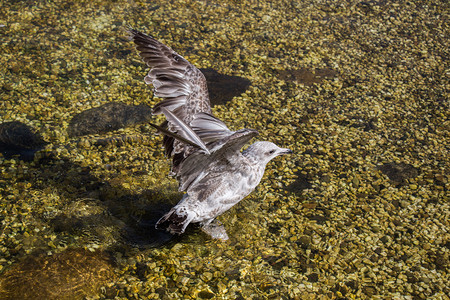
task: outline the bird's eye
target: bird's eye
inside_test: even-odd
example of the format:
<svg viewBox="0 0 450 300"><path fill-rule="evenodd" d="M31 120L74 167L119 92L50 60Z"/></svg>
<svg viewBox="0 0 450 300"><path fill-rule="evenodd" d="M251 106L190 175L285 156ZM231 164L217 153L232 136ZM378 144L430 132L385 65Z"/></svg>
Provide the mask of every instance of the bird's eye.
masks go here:
<svg viewBox="0 0 450 300"><path fill-rule="evenodd" d="M276 150L271 150L267 153L270 155L272 155L275 151Z"/></svg>

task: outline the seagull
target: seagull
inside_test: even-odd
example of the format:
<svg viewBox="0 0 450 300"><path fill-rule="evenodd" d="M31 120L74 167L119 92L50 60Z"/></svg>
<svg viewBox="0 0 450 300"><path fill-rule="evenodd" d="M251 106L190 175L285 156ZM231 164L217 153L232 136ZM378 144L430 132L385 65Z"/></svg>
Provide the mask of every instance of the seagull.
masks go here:
<svg viewBox="0 0 450 300"><path fill-rule="evenodd" d="M206 80L202 72L170 48L151 36L129 28L130 37L134 42L140 56L150 69L144 79L145 83L154 85L154 96L164 99L153 107L153 114L164 114L166 120L162 125L150 124L164 134L163 141L166 155L173 159L170 174L179 181L179 190L185 193L179 203L157 221L155 227L173 234L183 234L190 223L200 223L202 230L215 239L227 240L228 236L222 224L216 218L230 209L253 191L262 179L267 163L277 156L292 153L291 149L281 148L269 141L257 141L241 152L241 148L258 135L258 131L246 128L235 131L230 130L225 123L212 115Z"/></svg>

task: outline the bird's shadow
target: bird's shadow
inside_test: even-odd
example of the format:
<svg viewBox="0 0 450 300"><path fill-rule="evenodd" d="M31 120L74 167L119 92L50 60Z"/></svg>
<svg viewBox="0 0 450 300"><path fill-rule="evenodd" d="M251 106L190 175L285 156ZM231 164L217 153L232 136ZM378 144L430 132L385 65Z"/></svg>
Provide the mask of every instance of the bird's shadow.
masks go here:
<svg viewBox="0 0 450 300"><path fill-rule="evenodd" d="M33 188L43 190L50 187L64 202L59 213L49 216L36 215L37 218L43 218L56 233L62 233L70 235L88 231L94 231L93 236L97 231L92 228L107 227L114 231L115 238L108 248L116 249L126 247L132 247L143 249L158 247L178 242L184 239L184 236L175 236L169 233L155 228L155 223L181 199L182 194L178 192L175 185L151 188L139 193L135 193L118 185L113 185L108 181L94 175L90 167L82 166L68 159L56 160L47 157L36 164L32 172L23 179L31 183ZM78 211L70 207L82 207ZM95 238L101 242L102 235ZM88 210L84 214L76 212Z"/></svg>

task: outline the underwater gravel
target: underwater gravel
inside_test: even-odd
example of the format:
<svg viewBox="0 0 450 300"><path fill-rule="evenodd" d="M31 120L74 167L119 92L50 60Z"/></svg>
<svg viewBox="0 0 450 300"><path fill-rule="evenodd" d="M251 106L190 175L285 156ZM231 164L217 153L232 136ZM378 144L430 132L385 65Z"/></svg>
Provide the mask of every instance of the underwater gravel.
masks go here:
<svg viewBox="0 0 450 300"><path fill-rule="evenodd" d="M48 144L29 161L0 156L0 282L10 277L50 296L58 292L44 282L19 280L26 261L36 261L31 269L43 278L73 278L74 286L81 283L68 267L42 273L39 266L74 252L75 269L94 275L77 249L83 249L110 274L114 270L115 276L92 276L100 280L85 287L95 299L448 299L450 235L449 180L449 4L444 1L309 1L244 1L181 1L170 3L163 1L62 1L56 2L10 1L2 4L0 19L1 46L0 123L19 122L31 128ZM169 163L162 154L161 139L147 123L119 128L113 132L73 138L68 133L70 120L81 113L118 101L133 108L139 105L153 106L157 101L143 81L147 70L125 35L127 25L153 35L201 68L245 79L232 100L222 101L212 109L232 130L246 127L260 130L260 138L291 148L296 154L271 162L260 186L246 199L218 219L226 226L231 241L225 243L208 239L195 227L182 237L157 248L146 247L145 242L160 238L141 229L156 211L167 209L181 198L174 180L168 177ZM0 284L0 295L23 295L23 289ZM115 262L103 259L104 252Z"/></svg>

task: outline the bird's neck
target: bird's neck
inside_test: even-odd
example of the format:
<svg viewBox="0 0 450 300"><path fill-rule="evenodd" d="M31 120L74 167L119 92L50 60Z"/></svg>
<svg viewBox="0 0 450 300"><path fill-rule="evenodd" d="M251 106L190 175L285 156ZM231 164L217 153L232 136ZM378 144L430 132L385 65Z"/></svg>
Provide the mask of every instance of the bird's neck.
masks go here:
<svg viewBox="0 0 450 300"><path fill-rule="evenodd" d="M250 152L242 152L243 156L247 159L248 164L256 171L257 171L258 176L262 177L263 173L264 175L265 168L267 163L260 161L257 156L254 155Z"/></svg>
<svg viewBox="0 0 450 300"><path fill-rule="evenodd" d="M247 160L250 165L260 165L261 163L261 162L252 152L248 151L243 151L242 154ZM264 166L262 167L265 167L265 163Z"/></svg>
<svg viewBox="0 0 450 300"><path fill-rule="evenodd" d="M252 164L252 168L254 171L252 178L252 183L255 188L259 183L264 175L266 164L259 162L260 163L256 163Z"/></svg>

